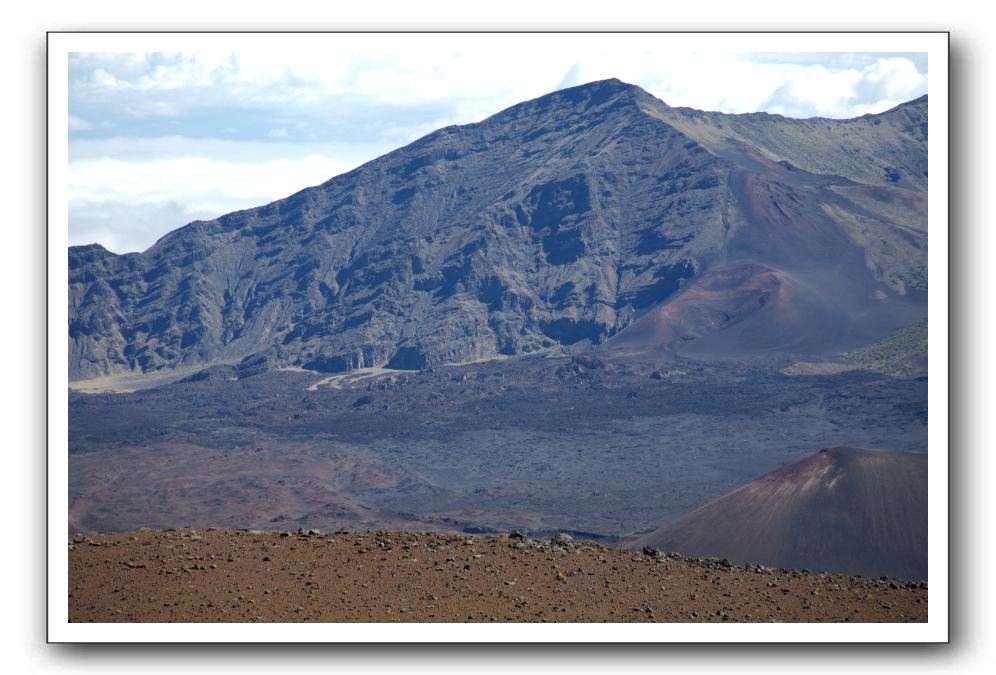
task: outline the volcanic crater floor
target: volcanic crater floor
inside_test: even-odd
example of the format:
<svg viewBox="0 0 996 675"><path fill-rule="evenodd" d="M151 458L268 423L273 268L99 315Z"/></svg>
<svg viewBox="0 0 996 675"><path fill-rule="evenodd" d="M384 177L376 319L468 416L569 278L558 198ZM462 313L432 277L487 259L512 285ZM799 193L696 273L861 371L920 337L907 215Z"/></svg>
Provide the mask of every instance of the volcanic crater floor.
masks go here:
<svg viewBox="0 0 996 675"><path fill-rule="evenodd" d="M361 533L281 532L187 528L73 536L69 541L69 621L74 622L813 622L926 622L929 592L926 583L735 565L714 559L689 559L647 548L642 552L614 549L560 535L550 540L532 540L520 534L480 537L457 534L374 531Z"/></svg>

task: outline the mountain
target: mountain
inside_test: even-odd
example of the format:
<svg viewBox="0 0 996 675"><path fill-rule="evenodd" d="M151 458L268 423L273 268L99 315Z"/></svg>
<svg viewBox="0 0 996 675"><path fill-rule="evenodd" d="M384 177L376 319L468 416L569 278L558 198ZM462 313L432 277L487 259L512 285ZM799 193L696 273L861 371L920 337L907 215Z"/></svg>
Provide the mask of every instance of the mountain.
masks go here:
<svg viewBox="0 0 996 675"><path fill-rule="evenodd" d="M692 556L722 557L737 563L749 562L790 569L807 568L822 571L868 576L887 575L910 579L927 579L927 458L925 454L847 447L830 448L765 475L669 523L633 543L635 547L647 545Z"/></svg>
<svg viewBox="0 0 996 675"><path fill-rule="evenodd" d="M794 120L768 114L726 115L670 107L636 86L610 79L562 90L512 107L476 124L447 127L336 178L276 202L178 228L143 253L116 255L96 245L69 248L69 379L197 367L252 359L264 368L283 365L333 372L369 366L415 369L590 342L607 356L687 354L701 357L772 353L811 354L842 351L872 342L926 315L926 98L853 120Z"/></svg>

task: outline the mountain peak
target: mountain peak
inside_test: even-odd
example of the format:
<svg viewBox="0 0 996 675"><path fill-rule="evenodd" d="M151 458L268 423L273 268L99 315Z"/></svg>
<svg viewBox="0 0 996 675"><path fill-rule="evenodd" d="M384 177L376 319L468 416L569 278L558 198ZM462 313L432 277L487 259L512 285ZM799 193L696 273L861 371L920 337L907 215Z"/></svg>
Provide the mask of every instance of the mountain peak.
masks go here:
<svg viewBox="0 0 996 675"><path fill-rule="evenodd" d="M647 94L638 86L626 83L616 78L594 81L579 85L560 89L536 98L515 105L494 115L491 119L502 120L511 115L517 115L524 111L545 111L563 107L581 110L585 112L636 92Z"/></svg>
<svg viewBox="0 0 996 675"><path fill-rule="evenodd" d="M783 120L678 113L636 86L614 78L566 88L506 109L480 123L442 129L323 184L270 204L187 225L143 253L117 259L91 249L70 250L71 378L78 379L124 371L139 372L240 361L251 356L328 373L375 366L410 369L541 351L579 343L599 344L635 325L637 315L660 319L662 330L650 330L649 354L696 339L704 353L739 354L764 349L808 354L867 343L921 317L925 238L885 227L874 236L891 241L892 252L872 267L847 228L851 212L874 210L879 222L920 222L924 199L913 193L885 201L877 191L849 191L857 204L835 197L831 208L847 212L831 222L820 186L861 179L869 186L919 187L926 147L902 119L886 119L855 153L838 125L827 123L804 134ZM832 277L834 304L807 290ZM718 333L713 317L740 317ZM801 312L824 318L799 327ZM870 317L859 324L848 319L853 314Z"/></svg>
<svg viewBox="0 0 996 675"><path fill-rule="evenodd" d="M589 100L596 103L604 102L617 95L637 91L643 91L640 87L622 81L616 78L603 79L557 90L540 98L565 98L572 101L578 101Z"/></svg>
<svg viewBox="0 0 996 675"><path fill-rule="evenodd" d="M627 83L617 78L613 77L602 80L596 80L582 84L558 90L558 91L577 90L605 91L612 92L623 91L640 88L636 85Z"/></svg>

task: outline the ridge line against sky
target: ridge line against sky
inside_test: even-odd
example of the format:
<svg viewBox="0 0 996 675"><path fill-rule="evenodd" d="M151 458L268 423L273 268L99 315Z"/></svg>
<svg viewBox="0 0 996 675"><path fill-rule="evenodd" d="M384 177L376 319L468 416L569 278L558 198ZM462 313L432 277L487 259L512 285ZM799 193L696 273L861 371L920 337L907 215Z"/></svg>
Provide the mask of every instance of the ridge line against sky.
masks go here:
<svg viewBox="0 0 996 675"><path fill-rule="evenodd" d="M561 88L613 77L640 86L669 105L734 113L762 111L794 117L847 118L881 112L927 93L927 55L919 53L677 52L666 50L657 36L635 36L624 43L601 44L598 39L552 41L521 35L467 42L465 35L433 36L431 42L414 34L382 37L340 35L323 45L308 40L297 49L171 53L74 53L69 58L69 187L70 245L98 243L117 253L144 250L161 236L189 222L268 203L334 177L442 127L477 122L505 108Z"/></svg>

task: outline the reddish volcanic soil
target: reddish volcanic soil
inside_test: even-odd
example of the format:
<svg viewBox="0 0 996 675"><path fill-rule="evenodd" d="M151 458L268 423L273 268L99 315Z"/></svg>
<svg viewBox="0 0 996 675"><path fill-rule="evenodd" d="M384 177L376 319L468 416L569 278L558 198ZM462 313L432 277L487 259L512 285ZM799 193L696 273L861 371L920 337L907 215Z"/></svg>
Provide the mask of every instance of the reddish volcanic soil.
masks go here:
<svg viewBox="0 0 996 675"><path fill-rule="evenodd" d="M740 563L749 561L778 567L809 568L874 576L885 574L917 579L927 578L927 454L842 446L824 449L800 461L773 471L630 543L634 549L645 545L694 556L719 556Z"/></svg>
<svg viewBox="0 0 996 675"><path fill-rule="evenodd" d="M749 622L922 622L927 620L926 584L732 565L724 561L686 559L649 550L639 553L557 538L542 542L511 536L469 538L465 535L390 532L303 534L233 530L196 531L185 529L73 537L69 545L69 615L72 622L644 622L732 621Z"/></svg>
<svg viewBox="0 0 996 675"><path fill-rule="evenodd" d="M707 272L691 283L674 298L655 308L605 342L601 348L602 352L617 355L649 353L704 336L763 311L766 323L773 324L780 309L789 303L792 283L784 273L755 264L734 264Z"/></svg>

